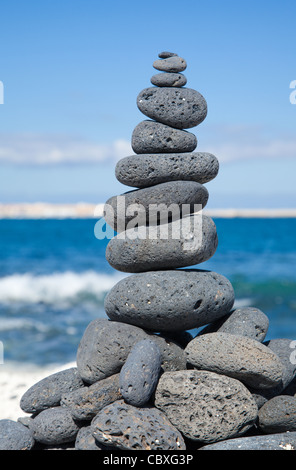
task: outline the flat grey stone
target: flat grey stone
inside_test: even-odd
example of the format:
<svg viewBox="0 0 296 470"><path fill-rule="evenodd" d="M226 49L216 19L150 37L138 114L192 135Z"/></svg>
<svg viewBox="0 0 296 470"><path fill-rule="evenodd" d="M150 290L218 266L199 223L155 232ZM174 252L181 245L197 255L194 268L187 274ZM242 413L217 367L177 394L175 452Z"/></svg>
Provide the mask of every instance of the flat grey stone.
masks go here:
<svg viewBox="0 0 296 470"><path fill-rule="evenodd" d="M19 422L14 421L9 419L2 419L0 422L0 451L7 450L11 451L20 450L31 450L33 447L35 442L32 433L30 429Z"/></svg>
<svg viewBox="0 0 296 470"><path fill-rule="evenodd" d="M230 439L220 442L214 444L210 444L202 447L197 450L201 450L246 450L283 450L281 451L290 450L296 450L296 432L289 432L287 433L282 433L266 435L260 435Z"/></svg>
<svg viewBox="0 0 296 470"><path fill-rule="evenodd" d="M195 135L187 131L174 128L161 123L149 120L146 120L139 123L135 128L132 134L131 144L133 150L136 154L159 153L193 152L197 145L197 139Z"/></svg>
<svg viewBox="0 0 296 470"><path fill-rule="evenodd" d="M121 394L127 404L140 407L145 405L149 400L156 387L161 370L161 353L155 342L150 339L144 339L137 343L131 350L126 361L121 370L119 381Z"/></svg>
<svg viewBox="0 0 296 470"><path fill-rule="evenodd" d="M152 407L139 408L130 405L121 400L110 405L101 410L93 420L91 424L93 435L98 442L104 445L110 445L122 450L185 450L186 448L182 435L170 422L162 412Z"/></svg>
<svg viewBox="0 0 296 470"><path fill-rule="evenodd" d="M216 250L218 243L216 227L213 221L210 217L204 215L194 214L187 218L156 226L141 226L135 229L129 229L119 234L109 241L106 250L106 258L108 262L113 268L123 272L136 273L157 270L161 270L172 269L200 264L213 256Z"/></svg>
<svg viewBox="0 0 296 470"><path fill-rule="evenodd" d="M30 426L35 440L43 444L50 445L58 445L75 441L79 429L78 425L73 418L70 411L66 408L59 406L41 411L33 420Z"/></svg>
<svg viewBox="0 0 296 470"><path fill-rule="evenodd" d="M149 87L141 91L137 98L137 105L140 111L149 118L177 129L186 129L194 127L200 124L207 117L207 104L205 99L200 93L193 89L187 88L159 87Z"/></svg>
<svg viewBox="0 0 296 470"><path fill-rule="evenodd" d="M187 65L186 61L182 58L178 56L170 56L172 57L167 57L163 59L157 60L153 62L153 67L159 71L170 72L176 73L184 71L186 69Z"/></svg>
<svg viewBox="0 0 296 470"><path fill-rule="evenodd" d="M28 389L21 398L20 402L20 406L22 410L28 413L35 413L59 405L62 394L84 387L84 383L78 373L77 368L71 368L53 374L41 380Z"/></svg>
<svg viewBox="0 0 296 470"><path fill-rule="evenodd" d="M280 384L282 379L283 371L283 367L281 362L277 355L266 346L256 340L244 336L240 336L227 333L215 332L196 337L186 346L185 351L187 355L188 363L199 369L208 370L229 376L238 379L248 386L256 388L268 389Z"/></svg>
<svg viewBox="0 0 296 470"><path fill-rule="evenodd" d="M234 290L228 279L218 273L198 270L184 270L155 271L142 273L126 277L117 283L108 293L105 298L105 310L109 318L115 321L133 324L146 329L157 331L172 332L196 328L224 315L231 310L234 302Z"/></svg>
<svg viewBox="0 0 296 470"><path fill-rule="evenodd" d="M108 199L104 207L104 218L108 225L119 233L129 228L129 225L134 226L136 222L138 226L142 225L169 222L171 217L174 219L180 219L185 214L196 212L202 209L206 206L209 195L206 187L197 182L189 181L173 181L159 184L151 187L131 191L118 196L114 196Z"/></svg>
<svg viewBox="0 0 296 470"><path fill-rule="evenodd" d="M91 427L90 425L81 428L78 433L75 442L75 450L84 450L86 451L93 450L97 451L102 450L108 450L106 447L98 443L93 436Z"/></svg>
<svg viewBox="0 0 296 470"><path fill-rule="evenodd" d="M225 316L209 325L199 332L198 337L206 333L217 332L221 332L245 336L256 340L263 343L267 333L269 325L269 319L261 310L251 307L246 307L234 310Z"/></svg>
<svg viewBox="0 0 296 470"><path fill-rule="evenodd" d="M195 152L191 153L153 154L142 154L129 156L125 157L118 162L115 169L116 178L124 185L142 188L151 186L169 181L185 180L186 181L195 181L199 183L206 183L212 180L217 176L219 169L219 164L218 160L214 155L204 152Z"/></svg>
<svg viewBox="0 0 296 470"><path fill-rule="evenodd" d="M175 56L178 56L178 54L172 52L166 51L164 51L160 53L159 52L158 57L164 59Z"/></svg>
<svg viewBox="0 0 296 470"><path fill-rule="evenodd" d="M170 422L186 437L193 441L200 443L210 443L242 435L253 425L257 417L257 407L250 393L244 385L238 380L208 371L184 370L182 371L166 372L160 377L155 394L155 406L165 413Z"/></svg>
<svg viewBox="0 0 296 470"><path fill-rule="evenodd" d="M119 378L119 374L114 374L114 375L98 381L89 386L84 387L66 394L62 396L61 402L61 406L67 407L71 412L74 419L81 420L91 420L102 408L119 399L122 398L120 391Z"/></svg>
<svg viewBox="0 0 296 470"><path fill-rule="evenodd" d="M258 415L258 428L264 433L272 434L270 433L295 432L296 430L296 398L294 397L284 395L276 396L265 403L260 409Z"/></svg>
<svg viewBox="0 0 296 470"><path fill-rule="evenodd" d="M156 86L161 87L181 87L187 84L187 79L183 74L179 73L159 73L154 75L151 78L151 83Z"/></svg>

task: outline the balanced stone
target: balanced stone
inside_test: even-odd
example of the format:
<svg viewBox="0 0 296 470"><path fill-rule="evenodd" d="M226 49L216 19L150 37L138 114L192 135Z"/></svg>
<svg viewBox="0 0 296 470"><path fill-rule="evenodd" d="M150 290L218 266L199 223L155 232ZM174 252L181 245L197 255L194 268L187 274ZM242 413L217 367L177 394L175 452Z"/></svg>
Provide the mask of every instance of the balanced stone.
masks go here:
<svg viewBox="0 0 296 470"><path fill-rule="evenodd" d="M148 224L164 223L168 223L171 218L175 219L179 219L185 214L196 212L204 208L207 203L209 194L206 188L199 183L191 181L171 181L150 187L131 191L121 195L112 197L107 201L104 207L104 217L106 222L117 232L121 232L127 229L130 223L139 226Z"/></svg>
<svg viewBox="0 0 296 470"><path fill-rule="evenodd" d="M161 87L181 87L187 84L187 78L181 73L158 73L160 74L156 74L151 77L151 83L156 86Z"/></svg>
<svg viewBox="0 0 296 470"><path fill-rule="evenodd" d="M136 154L147 153L165 153L188 152L194 151L197 145L197 139L195 135L187 131L177 129L161 123L149 120L146 120L139 123L135 128L132 134L131 144L133 150Z"/></svg>
<svg viewBox="0 0 296 470"><path fill-rule="evenodd" d="M187 65L186 61L182 58L178 56L171 56L166 58L154 61L153 63L153 67L159 71L170 72L176 73L184 71L186 69Z"/></svg>
<svg viewBox="0 0 296 470"><path fill-rule="evenodd" d="M257 407L250 393L244 385L238 380L208 371L184 370L173 372L166 372L161 376L156 389L155 398L155 406L165 413L170 422L188 439L201 443L210 443L242 435L253 425L257 417Z"/></svg>
<svg viewBox="0 0 296 470"><path fill-rule="evenodd" d="M160 58L165 59L170 57L177 56L178 54L167 51L164 51L158 54L159 59Z"/></svg>
<svg viewBox="0 0 296 470"><path fill-rule="evenodd" d="M256 340L247 337L226 333L216 332L206 334L196 337L186 346L185 351L188 359L188 363L199 369L211 371L226 375L242 381L245 385L256 388L268 389L280 384L282 379L283 371L283 367L281 362L277 355L267 347Z"/></svg>
<svg viewBox="0 0 296 470"><path fill-rule="evenodd" d="M53 374L41 380L28 389L21 398L20 405L22 410L28 413L35 413L59 405L62 394L84 387L84 383L78 373L77 368L71 368Z"/></svg>
<svg viewBox="0 0 296 470"><path fill-rule="evenodd" d="M110 405L101 410L93 420L91 426L93 435L98 442L104 445L110 445L118 449L123 450L185 450L186 448L182 435L170 422L162 412L157 409L152 407L139 408L130 405L121 400Z"/></svg>
<svg viewBox="0 0 296 470"><path fill-rule="evenodd" d="M104 407L121 398L119 379L119 374L114 374L114 375L98 381L89 386L84 387L66 394L62 396L60 404L70 410L74 419L81 420L90 420Z"/></svg>
<svg viewBox="0 0 296 470"><path fill-rule="evenodd" d="M150 87L141 91L137 98L137 105L140 111L148 117L156 121L178 129L185 129L194 127L201 123L205 118L207 114L207 104L205 99L200 93L193 89L187 88L159 87Z"/></svg>
<svg viewBox="0 0 296 470"><path fill-rule="evenodd" d="M25 426L19 422L14 421L9 419L2 419L0 422L0 451L7 450L11 451L26 450L31 450L33 447L35 442L31 431Z"/></svg>
<svg viewBox="0 0 296 470"><path fill-rule="evenodd" d="M202 451L207 450L211 451L218 450L252 450L256 451L265 450L279 450L283 451L290 450L296 450L296 432L290 432L286 433L282 433L266 435L258 435L231 439L216 443L207 445L197 449Z"/></svg>
<svg viewBox="0 0 296 470"><path fill-rule="evenodd" d="M131 350L127 359L120 372L120 377L119 381L120 385L120 390L125 402L131 405L140 407L146 404L149 400L156 387L161 370L161 353L156 343L149 339L144 339L137 343Z"/></svg>
<svg viewBox="0 0 296 470"><path fill-rule="evenodd" d="M125 157L118 161L115 170L116 177L122 184L142 188L151 186L168 181L184 180L187 181L195 181L203 184L209 182L217 176L219 169L219 164L218 160L214 155L204 152L195 152L191 153L153 154L140 154Z"/></svg>
<svg viewBox="0 0 296 470"><path fill-rule="evenodd" d="M234 290L228 279L218 273L198 270L187 270L175 270L148 272L128 276L117 283L105 297L105 310L108 316L112 320L127 323L156 331L179 331L196 328L224 315L230 311L234 302Z"/></svg>
<svg viewBox="0 0 296 470"><path fill-rule="evenodd" d="M49 445L57 445L74 441L79 430L79 427L72 416L69 409L58 406L40 412L33 420L30 427L33 433L34 439L38 442Z"/></svg>
<svg viewBox="0 0 296 470"><path fill-rule="evenodd" d="M112 267L120 271L134 273L157 270L173 269L183 267L190 266L201 263L209 259L215 252L218 244L216 227L213 221L210 217L199 214L195 214L169 223L156 226L143 226L133 229L132 228L122 232L109 241L106 250L106 259Z"/></svg>
<svg viewBox="0 0 296 470"><path fill-rule="evenodd" d="M296 432L296 398L291 396L279 395L266 402L260 409L258 415L258 425L260 430L264 433L280 433L289 431Z"/></svg>

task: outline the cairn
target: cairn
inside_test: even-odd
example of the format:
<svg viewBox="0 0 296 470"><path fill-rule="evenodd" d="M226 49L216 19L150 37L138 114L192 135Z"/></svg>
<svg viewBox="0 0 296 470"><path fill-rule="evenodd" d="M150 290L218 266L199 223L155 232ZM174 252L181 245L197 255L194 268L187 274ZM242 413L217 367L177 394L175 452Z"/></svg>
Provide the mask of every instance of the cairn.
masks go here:
<svg viewBox="0 0 296 470"><path fill-rule="evenodd" d="M105 259L117 270L130 274L116 284L105 297L105 308L108 319L95 319L87 327L77 350L77 366L49 376L34 385L22 396L20 407L31 416L16 421L0 420L0 449L36 449L60 448L82 450L146 450L277 449L296 449L296 366L291 363L290 339L277 339L264 342L269 324L268 316L256 308L233 309L235 297L231 283L221 274L191 267L202 263L213 256L218 244L215 224L211 218L202 213L209 196L205 185L218 175L219 165L216 156L205 152L195 152L197 141L195 135L187 131L203 122L207 114L207 104L203 96L195 90L184 87L188 81L182 72L186 69L186 61L174 53L162 52L152 66L160 72L151 78L152 86L140 92L137 99L138 108L148 118L137 125L132 134L132 147L135 154L119 161L116 167L116 177L122 183L135 189L124 194L110 198L105 205L105 220L118 234L108 242ZM198 328L198 332L194 337L190 331Z"/></svg>

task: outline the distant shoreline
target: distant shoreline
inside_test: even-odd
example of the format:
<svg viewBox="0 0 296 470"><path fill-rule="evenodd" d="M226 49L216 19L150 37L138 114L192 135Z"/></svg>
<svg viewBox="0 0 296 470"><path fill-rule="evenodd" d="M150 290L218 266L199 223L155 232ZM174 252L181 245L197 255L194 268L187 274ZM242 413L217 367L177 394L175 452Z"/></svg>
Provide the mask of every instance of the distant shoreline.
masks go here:
<svg viewBox="0 0 296 470"><path fill-rule="evenodd" d="M16 203L6 204L0 203L0 219L77 219L98 218L102 217L104 204L93 204L88 203L66 204L38 203ZM296 209L283 208L281 209L251 209L238 209L230 208L228 209L204 209L204 214L208 215L214 218L296 218Z"/></svg>

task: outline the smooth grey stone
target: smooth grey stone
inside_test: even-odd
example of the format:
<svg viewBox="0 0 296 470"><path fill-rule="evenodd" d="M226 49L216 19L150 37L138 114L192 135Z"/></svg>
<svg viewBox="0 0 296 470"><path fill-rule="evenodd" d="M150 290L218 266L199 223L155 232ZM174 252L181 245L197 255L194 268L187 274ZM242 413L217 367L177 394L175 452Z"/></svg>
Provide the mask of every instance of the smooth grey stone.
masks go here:
<svg viewBox="0 0 296 470"><path fill-rule="evenodd" d="M157 60L153 62L153 67L159 71L170 72L176 73L184 71L186 69L187 65L186 61L182 58L178 56L172 56L163 59Z"/></svg>
<svg viewBox="0 0 296 470"><path fill-rule="evenodd" d="M161 87L181 87L187 84L187 79L183 74L179 73L158 73L160 74L156 74L151 77L151 83L156 86Z"/></svg>
<svg viewBox="0 0 296 470"><path fill-rule="evenodd" d="M21 423L8 419L2 419L0 422L0 451L7 450L11 451L20 450L31 450L33 447L35 442L31 431L25 426Z"/></svg>
<svg viewBox="0 0 296 470"><path fill-rule="evenodd" d="M258 415L258 428L264 433L272 434L270 433L295 432L296 430L296 398L294 397L284 395L276 396L265 403L260 409Z"/></svg>
<svg viewBox="0 0 296 470"><path fill-rule="evenodd" d="M265 389L272 388L281 383L283 372L283 367L281 362L277 355L266 346L256 340L244 336L240 336L227 333L215 332L196 337L185 348L188 363L199 369L211 371L226 375L238 379L247 386Z"/></svg>
<svg viewBox="0 0 296 470"><path fill-rule="evenodd" d="M200 93L193 89L188 88L158 87L149 87L141 91L137 98L137 105L140 111L149 118L177 129L185 129L194 127L200 124L207 116L207 104L205 99Z"/></svg>
<svg viewBox="0 0 296 470"><path fill-rule="evenodd" d="M90 425L81 428L78 433L75 442L75 450L92 450L97 450L95 451L102 450L108 450L106 447L98 443L93 436L91 427Z"/></svg>
<svg viewBox="0 0 296 470"><path fill-rule="evenodd" d="M119 379L119 374L114 374L114 375L98 381L89 386L73 391L62 396L61 402L61 406L67 407L71 412L74 419L81 420L90 420L104 407L121 398Z"/></svg>
<svg viewBox="0 0 296 470"><path fill-rule="evenodd" d="M234 301L234 290L228 279L217 273L199 270L183 270L154 271L142 273L126 277L117 283L108 293L105 298L105 310L109 318L113 320L130 324L156 331L170 332L188 330L204 325L216 318L223 316L232 309Z"/></svg>
<svg viewBox="0 0 296 470"><path fill-rule="evenodd" d="M49 445L58 445L74 441L79 430L79 427L73 418L70 411L66 408L59 406L41 411L33 420L29 428L32 430L34 439L38 442Z"/></svg>
<svg viewBox="0 0 296 470"><path fill-rule="evenodd" d="M269 325L269 319L261 310L251 307L245 307L234 310L220 319L210 324L197 334L200 336L206 333L217 332L221 332L239 335L248 337L263 343L266 336Z"/></svg>
<svg viewBox="0 0 296 470"><path fill-rule="evenodd" d="M296 450L296 432L290 432L288 433L282 433L266 435L258 435L254 436L231 439L216 443L207 445L200 448L198 450L256 450Z"/></svg>
<svg viewBox="0 0 296 470"><path fill-rule="evenodd" d="M136 273L157 270L173 269L196 265L208 260L213 256L217 248L218 242L216 227L213 221L210 217L204 215L194 214L187 218L156 226L141 226L135 229L129 229L117 235L109 241L106 250L106 259L113 268L123 272Z"/></svg>
<svg viewBox="0 0 296 470"><path fill-rule="evenodd" d="M178 56L178 54L166 51L164 51L158 54L158 56L159 58L164 59L175 56Z"/></svg>
<svg viewBox="0 0 296 470"><path fill-rule="evenodd" d="M139 123L134 129L132 134L131 145L133 150L136 154L159 153L193 152L197 145L197 139L195 135L187 131L174 128L159 122L148 120L146 120Z"/></svg>
<svg viewBox="0 0 296 470"><path fill-rule="evenodd" d="M210 443L242 435L253 425L257 417L257 407L250 393L244 385L238 380L208 371L184 370L182 371L166 372L160 377L155 394L155 406L165 413L170 422L186 437L193 441L201 443Z"/></svg>
<svg viewBox="0 0 296 470"><path fill-rule="evenodd" d="M152 187L130 191L119 196L114 196L108 199L104 207L104 218L108 225L118 232L128 229L130 225L134 226L135 221L139 227L141 225L169 222L171 217L174 219L179 219L184 216L184 212L188 214L199 211L205 207L207 203L209 195L208 191L204 186L199 183L191 181L174 181L159 184Z"/></svg>
<svg viewBox="0 0 296 470"><path fill-rule="evenodd" d="M59 405L62 394L84 387L84 383L78 373L77 368L71 368L53 374L41 380L28 389L21 398L20 402L20 406L22 410L28 413L35 413Z"/></svg>
<svg viewBox="0 0 296 470"><path fill-rule="evenodd" d="M120 390L125 402L131 405L141 407L145 405L149 400L156 387L161 370L161 354L159 349L155 342L150 339L144 339L137 343L131 350L120 372L119 378Z"/></svg>
<svg viewBox="0 0 296 470"><path fill-rule="evenodd" d="M179 180L191 181L195 181L202 184L210 181L217 176L219 169L219 164L218 160L214 155L204 152L195 152L191 153L153 154L142 154L129 156L125 157L118 162L115 169L116 178L124 185L142 188L151 186L168 181L175 181Z"/></svg>
<svg viewBox="0 0 296 470"><path fill-rule="evenodd" d="M138 408L130 405L121 400L110 405L101 410L93 420L91 426L93 435L98 442L104 445L110 445L122 450L185 450L186 448L182 435L170 422L163 413L155 408L151 407Z"/></svg>

